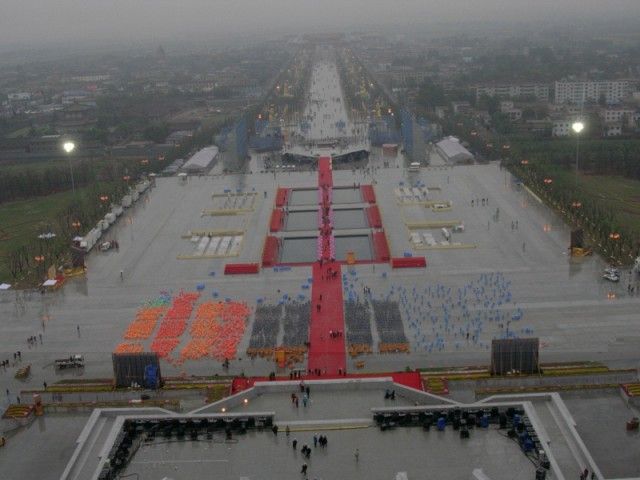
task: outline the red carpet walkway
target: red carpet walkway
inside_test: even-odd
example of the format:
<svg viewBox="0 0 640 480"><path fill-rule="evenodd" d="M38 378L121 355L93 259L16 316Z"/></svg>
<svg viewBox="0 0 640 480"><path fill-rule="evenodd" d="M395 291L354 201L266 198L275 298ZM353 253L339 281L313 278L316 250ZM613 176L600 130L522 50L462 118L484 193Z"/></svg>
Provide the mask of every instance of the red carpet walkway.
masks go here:
<svg viewBox="0 0 640 480"><path fill-rule="evenodd" d="M318 372L322 374L337 375L344 372L346 368L346 352L344 334L342 283L340 264L331 260L333 253L333 237L329 213L331 207L330 194L333 186L331 157L320 157L318 164L318 184L320 191L320 212L322 220L320 228L321 246L319 253L322 261L315 262L312 267L313 279L311 301L312 305L311 320L309 331L308 370L313 373ZM341 332L340 336L332 337L330 332Z"/></svg>
<svg viewBox="0 0 640 480"><path fill-rule="evenodd" d="M344 328L342 280L340 264L336 262L330 263L324 263L321 267L319 262L315 262L312 267L313 273L311 316L309 339L310 345L308 353L308 370L315 372L317 368L323 375L336 375L340 372L344 372L346 367L346 353L344 333ZM334 338L330 336L330 331L340 331L343 335ZM318 312L317 305L321 306ZM332 275L329 271L337 273Z"/></svg>

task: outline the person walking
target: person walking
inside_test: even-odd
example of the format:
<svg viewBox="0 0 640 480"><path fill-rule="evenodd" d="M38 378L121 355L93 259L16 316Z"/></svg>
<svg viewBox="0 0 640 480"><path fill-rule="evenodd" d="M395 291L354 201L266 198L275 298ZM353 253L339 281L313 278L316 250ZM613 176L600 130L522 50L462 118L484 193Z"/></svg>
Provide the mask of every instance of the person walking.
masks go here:
<svg viewBox="0 0 640 480"><path fill-rule="evenodd" d="M360 449L356 448L354 454L354 456L356 463L359 461L359 450Z"/></svg>
<svg viewBox="0 0 640 480"><path fill-rule="evenodd" d="M290 427L287 425L285 429L285 433L288 438L290 435Z"/></svg>
<svg viewBox="0 0 640 480"><path fill-rule="evenodd" d="M303 463L302 465L301 472L299 472L305 476L307 475L307 473L308 465L305 463Z"/></svg>
<svg viewBox="0 0 640 480"><path fill-rule="evenodd" d="M296 450L297 448L297 444L298 442L296 438L294 438L292 442L292 446L293 450Z"/></svg>

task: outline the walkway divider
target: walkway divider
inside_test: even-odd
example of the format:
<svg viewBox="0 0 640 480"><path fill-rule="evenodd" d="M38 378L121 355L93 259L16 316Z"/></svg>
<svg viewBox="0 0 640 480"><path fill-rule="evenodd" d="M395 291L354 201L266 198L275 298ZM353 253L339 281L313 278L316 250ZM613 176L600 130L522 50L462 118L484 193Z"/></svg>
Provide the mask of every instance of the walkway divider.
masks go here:
<svg viewBox="0 0 640 480"><path fill-rule="evenodd" d="M283 225L283 218L284 220L283 210L279 208L275 208L272 212L270 223L270 232L274 233L280 231Z"/></svg>

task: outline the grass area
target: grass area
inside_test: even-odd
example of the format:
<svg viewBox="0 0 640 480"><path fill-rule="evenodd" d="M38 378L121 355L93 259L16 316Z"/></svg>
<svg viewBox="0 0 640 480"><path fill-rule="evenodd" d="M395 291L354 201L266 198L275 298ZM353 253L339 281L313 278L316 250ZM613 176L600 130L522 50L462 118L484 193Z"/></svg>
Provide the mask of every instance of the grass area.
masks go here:
<svg viewBox="0 0 640 480"><path fill-rule="evenodd" d="M580 177L579 186L580 190L593 197L598 199L605 205L613 209L624 224L632 228L636 231L640 232L640 181L632 179L616 176L584 175Z"/></svg>
<svg viewBox="0 0 640 480"><path fill-rule="evenodd" d="M28 136L32 128L28 126L14 131L4 136L8 139L14 139Z"/></svg>
<svg viewBox="0 0 640 480"><path fill-rule="evenodd" d="M48 160L46 161L37 161L17 163L2 163L0 167L4 173L17 173L25 171L29 171L38 172L46 170L50 168L58 168L62 167L68 169L68 162L61 160ZM77 162L74 162L74 167L75 165Z"/></svg>
<svg viewBox="0 0 640 480"><path fill-rule="evenodd" d="M32 199L0 204L0 281L12 282L7 259L8 252L34 239L48 227L50 220L64 212L73 197L73 193L69 191Z"/></svg>

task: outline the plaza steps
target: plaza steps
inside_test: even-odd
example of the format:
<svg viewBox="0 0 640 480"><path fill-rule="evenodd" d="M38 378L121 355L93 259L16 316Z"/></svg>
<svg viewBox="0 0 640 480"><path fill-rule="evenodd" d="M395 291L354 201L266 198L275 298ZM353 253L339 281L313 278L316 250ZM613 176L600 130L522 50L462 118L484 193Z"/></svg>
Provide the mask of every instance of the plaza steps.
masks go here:
<svg viewBox="0 0 640 480"><path fill-rule="evenodd" d="M10 404L2 415L2 419L24 419L29 417L34 411L33 405L17 404Z"/></svg>
<svg viewBox="0 0 640 480"><path fill-rule="evenodd" d="M629 383L625 384L622 384L621 386L628 397L640 397L640 383Z"/></svg>

